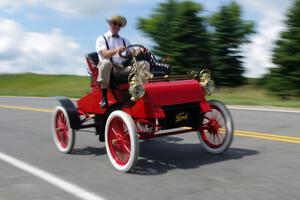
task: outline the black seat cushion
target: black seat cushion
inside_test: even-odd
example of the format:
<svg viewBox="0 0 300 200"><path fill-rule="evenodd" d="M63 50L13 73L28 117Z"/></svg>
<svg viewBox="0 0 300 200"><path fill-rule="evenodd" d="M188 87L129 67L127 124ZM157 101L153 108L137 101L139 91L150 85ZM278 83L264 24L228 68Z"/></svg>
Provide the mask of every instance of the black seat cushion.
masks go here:
<svg viewBox="0 0 300 200"><path fill-rule="evenodd" d="M94 52L87 54L86 57L87 58L91 61L94 66L97 66L99 62L99 60L97 52Z"/></svg>
<svg viewBox="0 0 300 200"><path fill-rule="evenodd" d="M144 60L149 62L150 64L150 71L155 77L158 76L170 75L171 71L171 66L167 64L159 62L152 53L148 52L147 53L141 54L137 56L137 60L139 61ZM94 66L97 66L99 62L99 60L97 52L94 52L87 54L86 58L90 59ZM124 66L126 66L130 65L131 61L132 60L126 60L126 63L125 61ZM121 75L122 80L124 79Z"/></svg>
<svg viewBox="0 0 300 200"><path fill-rule="evenodd" d="M126 83L128 83L128 77L130 73L130 68L127 67L122 70L123 69L119 69L113 68L111 75L111 84ZM97 67L99 60L97 52L93 52L86 55L86 58L89 59L94 66L95 67Z"/></svg>
<svg viewBox="0 0 300 200"><path fill-rule="evenodd" d="M145 60L143 61L148 61L150 65L150 72L156 77L160 76L169 75L171 70L171 66L170 65L158 62L153 54L149 52L146 53L138 55L137 60L140 61ZM128 83L128 77L130 73L130 67L126 67L122 69L113 68L111 75L111 84L115 85L121 83ZM86 55L86 59L87 57L92 63L95 67L99 64L99 60L97 52L93 52Z"/></svg>

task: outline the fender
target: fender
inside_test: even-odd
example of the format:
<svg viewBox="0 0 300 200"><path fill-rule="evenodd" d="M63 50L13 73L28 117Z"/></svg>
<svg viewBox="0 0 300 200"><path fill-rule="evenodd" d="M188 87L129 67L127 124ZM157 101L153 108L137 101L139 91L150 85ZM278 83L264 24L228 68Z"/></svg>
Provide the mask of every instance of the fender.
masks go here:
<svg viewBox="0 0 300 200"><path fill-rule="evenodd" d="M65 97L61 96L63 97L56 97L57 101L58 100L62 107L64 107L66 110L70 121L70 125L72 129L80 129L81 125L81 121L78 114L77 109L73 103L69 98Z"/></svg>
<svg viewBox="0 0 300 200"><path fill-rule="evenodd" d="M206 101L202 101L201 103L200 101L200 105L199 103L202 112L204 113L209 112L212 110L210 104Z"/></svg>

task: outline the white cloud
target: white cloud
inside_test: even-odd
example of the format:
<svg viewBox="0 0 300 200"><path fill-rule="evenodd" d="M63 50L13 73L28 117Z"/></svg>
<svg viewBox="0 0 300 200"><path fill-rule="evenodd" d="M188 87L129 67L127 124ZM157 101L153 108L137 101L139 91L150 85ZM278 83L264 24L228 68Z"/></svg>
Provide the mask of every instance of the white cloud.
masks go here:
<svg viewBox="0 0 300 200"><path fill-rule="evenodd" d="M0 4L0 8L2 8L8 11L15 10L22 7L29 6L43 6L59 12L64 14L79 15L93 15L101 13L101 12L113 9L118 9L127 4L144 4L148 2L152 3L156 1L161 1L159 0L143 0L145 1L137 0L81 0L50 0L52 1L46 0L20 0L16 1L6 0L1 0Z"/></svg>
<svg viewBox="0 0 300 200"><path fill-rule="evenodd" d="M275 66L272 62L272 53L275 46L274 45L275 42L279 37L280 32L283 30L284 26L281 22L274 23L276 22L270 23L270 19L265 19L258 23L258 31L256 35L252 37L252 43L245 45L243 49L246 55L245 62L245 66L247 67L247 71L246 76L251 77L257 77L261 76L267 72L268 68Z"/></svg>
<svg viewBox="0 0 300 200"><path fill-rule="evenodd" d="M1 40L0 47L0 73L14 73L29 72L53 74L68 74L87 75L83 58L83 52L81 52L80 47L74 40L73 38L66 36L58 29L54 29L49 33L25 32L19 24L12 20L0 18L0 36Z"/></svg>
<svg viewBox="0 0 300 200"><path fill-rule="evenodd" d="M84 0L86 1L78 0L67 0L63 1L59 0L53 0L49 1L44 1L43 5L62 13L68 14L93 15L99 13L102 11L107 10L116 6L123 2L120 0L113 0L115 1L107 0L100 0L102 1L96 0Z"/></svg>
<svg viewBox="0 0 300 200"><path fill-rule="evenodd" d="M21 33L21 28L16 22L9 20L7 20L3 19L5 20L0 20L0 25L1 23L0 30L0 36L1 40L0 47L0 59L8 58L13 55L18 53L18 50L15 48L18 44L18 42L22 36Z"/></svg>
<svg viewBox="0 0 300 200"><path fill-rule="evenodd" d="M280 32L284 31L284 22L285 14L288 8L291 4L293 0L285 0L287 1L277 0L251 1L244 0L238 0L242 5L245 10L250 11L257 14L260 18L256 23L257 27L256 28L257 33L251 38L251 43L244 46L243 48L245 55L245 66L247 70L245 75L248 77L259 77L265 74L270 67L274 67L274 64L272 62L272 53L274 46L275 41L279 39Z"/></svg>
<svg viewBox="0 0 300 200"><path fill-rule="evenodd" d="M36 3L40 0L13 0L15 1L9 0L1 0L0 3L0 8L4 10L6 12L13 12L23 6L31 6L36 5Z"/></svg>

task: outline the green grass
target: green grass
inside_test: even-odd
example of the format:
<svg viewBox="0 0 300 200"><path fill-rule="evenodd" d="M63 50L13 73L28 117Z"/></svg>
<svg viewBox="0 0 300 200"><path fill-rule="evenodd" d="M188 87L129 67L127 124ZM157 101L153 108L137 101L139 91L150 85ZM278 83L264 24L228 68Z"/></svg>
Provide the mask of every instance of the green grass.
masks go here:
<svg viewBox="0 0 300 200"><path fill-rule="evenodd" d="M3 96L42 96L40 97L54 96L81 97L90 91L90 78L83 76L57 75L20 74L15 74L13 75L0 75L0 95ZM284 101L268 95L265 90L264 90L252 83L249 85L237 88L226 88L218 89L207 99L216 99L222 101L227 104L244 105L278 106L300 108L300 100L294 100Z"/></svg>
<svg viewBox="0 0 300 200"><path fill-rule="evenodd" d="M282 100L273 96L268 95L267 91L257 86L251 85L246 85L248 86L244 86L237 88L228 88L216 89L214 93L210 96L209 95L208 99L216 99L222 101L226 104L237 105L250 105L269 106L290 107L296 108L300 108L300 101L298 100Z"/></svg>
<svg viewBox="0 0 300 200"><path fill-rule="evenodd" d="M89 88L90 81L89 77L78 76L62 75L49 75L27 74L15 74L13 75L0 75L0 95L5 96L3 95L12 96L41 96L39 97L57 96L80 97L90 91L90 86Z"/></svg>

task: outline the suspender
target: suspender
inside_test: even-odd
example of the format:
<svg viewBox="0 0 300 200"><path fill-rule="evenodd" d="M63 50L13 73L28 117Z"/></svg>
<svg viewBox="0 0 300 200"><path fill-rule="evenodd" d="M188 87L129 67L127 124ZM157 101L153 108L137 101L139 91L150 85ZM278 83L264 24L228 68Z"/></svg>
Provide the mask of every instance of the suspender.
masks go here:
<svg viewBox="0 0 300 200"><path fill-rule="evenodd" d="M105 41L107 49L108 50L110 50L108 43L108 42L105 36L103 34L103 37ZM110 60L113 64L113 60L111 56Z"/></svg>
<svg viewBox="0 0 300 200"><path fill-rule="evenodd" d="M103 37L105 41L107 49L108 50L110 50L110 48L108 44L108 42L105 36L103 34ZM122 39L124 47L126 47L126 43L123 37ZM110 60L113 64L113 60L111 56Z"/></svg>
<svg viewBox="0 0 300 200"><path fill-rule="evenodd" d="M124 47L126 47L126 43L124 39L125 38L122 38Z"/></svg>

